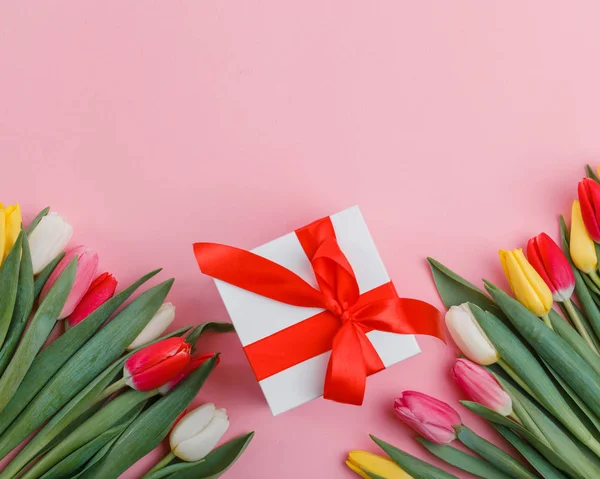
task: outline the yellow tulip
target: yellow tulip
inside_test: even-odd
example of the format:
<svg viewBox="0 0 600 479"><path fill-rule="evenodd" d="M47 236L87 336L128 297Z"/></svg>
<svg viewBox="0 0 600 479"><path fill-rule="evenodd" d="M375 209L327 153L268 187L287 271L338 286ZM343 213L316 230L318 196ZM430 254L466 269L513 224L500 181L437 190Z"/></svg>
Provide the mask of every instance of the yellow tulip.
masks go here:
<svg viewBox="0 0 600 479"><path fill-rule="evenodd" d="M5 217L4 208L2 203L0 203L0 265L1 265L4 257L5 245Z"/></svg>
<svg viewBox="0 0 600 479"><path fill-rule="evenodd" d="M544 316L548 314L553 304L552 292L534 268L527 260L521 249L510 251L500 250L499 253L503 269L508 279L511 288L518 301L528 308L531 312L537 316Z"/></svg>
<svg viewBox="0 0 600 479"><path fill-rule="evenodd" d="M374 474L384 479L415 479L402 469L392 460L366 451L355 450L350 452L346 464L349 468L364 479L373 479L369 474Z"/></svg>
<svg viewBox="0 0 600 479"><path fill-rule="evenodd" d="M571 229L570 236L570 252L573 262L578 269L585 273L589 274L595 272L598 265L598 260L594 242L590 236L585 226L583 219L579 200L574 200L572 207Z"/></svg>
<svg viewBox="0 0 600 479"><path fill-rule="evenodd" d="M20 232L22 219L20 207L16 204L4 208L5 234L4 253L3 257L6 258L13 246Z"/></svg>

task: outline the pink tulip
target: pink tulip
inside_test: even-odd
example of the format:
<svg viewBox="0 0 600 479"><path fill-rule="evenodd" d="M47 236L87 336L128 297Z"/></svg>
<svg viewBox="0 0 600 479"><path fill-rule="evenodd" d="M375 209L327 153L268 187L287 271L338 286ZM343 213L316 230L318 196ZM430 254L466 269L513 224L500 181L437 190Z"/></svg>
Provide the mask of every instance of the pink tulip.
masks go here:
<svg viewBox="0 0 600 479"><path fill-rule="evenodd" d="M155 389L169 382L183 372L190 362L191 345L180 337L174 337L157 342L144 348L131 356L124 364L123 374L126 384L137 390L146 391Z"/></svg>
<svg viewBox="0 0 600 479"><path fill-rule="evenodd" d="M40 302L44 299L58 278L68 265L73 258L77 257L77 270L73 286L58 319L64 319L72 313L88 290L96 274L98 263L98 254L84 246L78 246L67 251L65 256L53 271L41 292L40 297Z"/></svg>
<svg viewBox="0 0 600 479"><path fill-rule="evenodd" d="M575 277L572 268L564 254L558 245L545 233L542 233L537 236L530 239L527 245L527 258L533 267L542 278L551 291L555 301L562 302L570 298L575 288Z"/></svg>
<svg viewBox="0 0 600 479"><path fill-rule="evenodd" d="M456 383L465 393L469 400L476 402L491 409L504 416L509 416L512 412L512 402L511 398L502 388L494 377L484 368L466 359L458 358L452 370L452 375Z"/></svg>
<svg viewBox="0 0 600 479"><path fill-rule="evenodd" d="M453 426L459 426L462 422L458 413L446 403L427 395L414 391L405 391L394 402L394 407L397 417L410 427L427 439L438 444L448 444L456 438L456 432Z"/></svg>
<svg viewBox="0 0 600 479"><path fill-rule="evenodd" d="M578 184L578 194L583 220L590 236L596 243L600 243L600 185L590 178L585 178Z"/></svg>
<svg viewBox="0 0 600 479"><path fill-rule="evenodd" d="M72 313L67 319L68 326L72 327L82 321L113 296L117 285L117 280L110 273L103 273L94 280L86 293Z"/></svg>

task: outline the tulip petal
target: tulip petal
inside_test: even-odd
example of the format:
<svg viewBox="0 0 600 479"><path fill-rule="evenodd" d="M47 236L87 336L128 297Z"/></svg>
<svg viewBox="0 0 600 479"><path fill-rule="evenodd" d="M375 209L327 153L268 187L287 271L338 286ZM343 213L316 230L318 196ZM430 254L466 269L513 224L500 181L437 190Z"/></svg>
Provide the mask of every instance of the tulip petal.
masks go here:
<svg viewBox="0 0 600 479"><path fill-rule="evenodd" d="M578 185L578 196L580 203L583 221L590 236L595 242L600 242L600 226L599 222L600 210L600 185L590 178L584 178Z"/></svg>
<svg viewBox="0 0 600 479"><path fill-rule="evenodd" d="M128 347L127 350L132 350L142 346L152 341L160 336L169 326L173 321L175 317L175 306L169 302L165 302L157 312L153 318Z"/></svg>
<svg viewBox="0 0 600 479"><path fill-rule="evenodd" d="M348 468L364 479L371 479L371 477L369 476L364 472L357 466L353 464L350 460L346 460L345 464L346 464Z"/></svg>
<svg viewBox="0 0 600 479"><path fill-rule="evenodd" d="M8 207L4 209L5 217L5 234L4 259L6 257L12 248L21 230L21 226L22 220L20 206L17 204Z"/></svg>
<svg viewBox="0 0 600 479"><path fill-rule="evenodd" d="M0 265L2 264L4 257L6 237L5 230L5 213L0 203Z"/></svg>
<svg viewBox="0 0 600 479"><path fill-rule="evenodd" d="M575 200L572 206L572 218L569 250L574 264L581 271L588 274L596 270L598 262L595 245L587 230L583 220L581 208L579 201Z"/></svg>
<svg viewBox="0 0 600 479"><path fill-rule="evenodd" d="M227 430L229 426L229 420L224 409L217 409L208 425L198 434L179 444L173 451L176 456L186 461L197 461L203 459L215 447Z"/></svg>
<svg viewBox="0 0 600 479"><path fill-rule="evenodd" d="M206 428L213 416L216 410L215 404L211 403L206 403L189 412L185 417L176 424L171 433L169 439L171 449L175 449L180 444Z"/></svg>
<svg viewBox="0 0 600 479"><path fill-rule="evenodd" d="M411 479L412 477L397 465L393 460L365 451L356 450L350 452L346 464L355 472L365 478L370 479L369 473L374 474L389 479Z"/></svg>
<svg viewBox="0 0 600 479"><path fill-rule="evenodd" d="M171 356L164 359L158 363L133 376L128 378L126 382L130 387L140 391L149 391L160 387L182 372L190 362L190 358L189 349L184 349Z"/></svg>
<svg viewBox="0 0 600 479"><path fill-rule="evenodd" d="M460 306L452 306L446 314L445 318L446 324L451 336L459 349L467 357L478 364L487 365L495 363L499 358L497 351L474 318L468 305L464 304Z"/></svg>
<svg viewBox="0 0 600 479"><path fill-rule="evenodd" d="M173 337L148 346L134 354L125 362L124 369L126 376L132 376L138 374L151 367L159 363L166 358L175 355L185 347L189 347L184 338L178 337Z"/></svg>
<svg viewBox="0 0 600 479"><path fill-rule="evenodd" d="M545 233L541 234L529 240L527 247L527 252L528 260L544 281L551 290L554 300L561 302L570 298L575 288L575 277L572 269L566 257L558 245Z"/></svg>
<svg viewBox="0 0 600 479"><path fill-rule="evenodd" d="M108 300L113 297L117 285L117 281L113 276L108 273L104 273L93 281L86 293L67 320L70 327L75 325L82 321Z"/></svg>
<svg viewBox="0 0 600 479"><path fill-rule="evenodd" d="M29 240L32 258L33 270L36 275L42 271L50 262L64 250L70 241L73 233L73 229L62 216L54 212L52 212L42 218L39 223L29 236Z"/></svg>

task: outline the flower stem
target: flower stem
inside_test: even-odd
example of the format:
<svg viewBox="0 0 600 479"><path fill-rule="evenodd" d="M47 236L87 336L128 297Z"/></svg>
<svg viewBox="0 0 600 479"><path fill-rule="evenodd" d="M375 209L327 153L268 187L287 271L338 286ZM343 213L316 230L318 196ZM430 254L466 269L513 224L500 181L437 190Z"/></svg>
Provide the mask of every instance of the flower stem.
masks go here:
<svg viewBox="0 0 600 479"><path fill-rule="evenodd" d="M511 366L509 366L501 357L497 362L508 375L523 389L533 398L539 403L540 403L537 397L529 387Z"/></svg>
<svg viewBox="0 0 600 479"><path fill-rule="evenodd" d="M570 299L566 299L563 303L568 314L576 328L579 333L588 344L595 353L600 355L600 353L596 347L586 328L584 326L579 315L575 309Z"/></svg>
<svg viewBox="0 0 600 479"><path fill-rule="evenodd" d="M553 327L550 319L548 314L545 314L541 316L541 317L544 322L549 328L553 330Z"/></svg>
<svg viewBox="0 0 600 479"><path fill-rule="evenodd" d="M600 278L596 272L597 271L593 271L589 273L589 276L595 285L599 288L600 288Z"/></svg>
<svg viewBox="0 0 600 479"><path fill-rule="evenodd" d="M155 472L165 467L166 466L175 459L175 454L171 451L144 475L142 478L143 479Z"/></svg>
<svg viewBox="0 0 600 479"><path fill-rule="evenodd" d="M106 398L110 396L117 391L126 385L126 378L122 378L109 386L103 391L98 395L94 402L96 404Z"/></svg>

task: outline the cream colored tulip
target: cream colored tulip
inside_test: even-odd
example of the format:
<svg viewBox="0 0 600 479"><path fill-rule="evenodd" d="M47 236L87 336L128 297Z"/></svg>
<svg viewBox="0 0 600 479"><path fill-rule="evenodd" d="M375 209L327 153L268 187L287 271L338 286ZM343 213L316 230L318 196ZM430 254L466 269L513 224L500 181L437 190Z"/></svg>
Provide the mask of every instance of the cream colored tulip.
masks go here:
<svg viewBox="0 0 600 479"><path fill-rule="evenodd" d="M132 350L144 345L160 337L164 331L168 328L175 318L175 306L169 302L164 302L155 315L129 346L128 345L127 350Z"/></svg>
<svg viewBox="0 0 600 479"><path fill-rule="evenodd" d="M488 365L496 363L500 357L495 348L479 325L467 303L457 306L452 306L447 312L445 316L446 325L449 331L451 336L459 349L466 357L475 362L482 365Z"/></svg>
<svg viewBox="0 0 600 479"><path fill-rule="evenodd" d="M39 223L28 237L31 253L33 270L34 274L38 274L64 250L70 241L73 233L73 229L66 219L57 213L52 212L43 217Z"/></svg>

